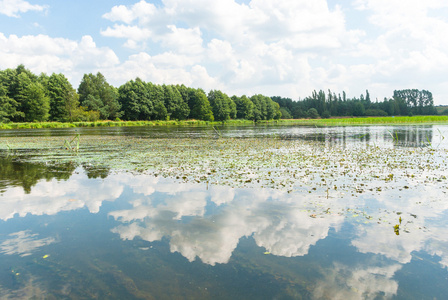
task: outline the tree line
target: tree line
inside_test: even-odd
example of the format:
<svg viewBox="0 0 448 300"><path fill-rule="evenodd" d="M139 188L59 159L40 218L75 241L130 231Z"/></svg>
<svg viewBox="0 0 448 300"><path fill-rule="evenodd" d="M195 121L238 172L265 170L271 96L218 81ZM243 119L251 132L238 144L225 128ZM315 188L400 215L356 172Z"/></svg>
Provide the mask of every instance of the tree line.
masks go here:
<svg viewBox="0 0 448 300"><path fill-rule="evenodd" d="M294 101L290 98L276 97L272 97L272 100L279 103L282 117L286 119L313 118L328 118L332 116L337 116L341 117L348 116L393 116L397 115L401 116L422 115L436 115L437 111L434 105L432 93L426 90L408 89L404 90L395 90L391 98L384 98L383 101L372 101L368 89L365 95L361 94L359 98L347 98L346 92L337 95L329 89L327 93L322 90L313 92L311 96L299 101Z"/></svg>
<svg viewBox="0 0 448 300"><path fill-rule="evenodd" d="M16 122L57 121L64 122L110 120L178 120L193 119L209 121L225 121L231 119L243 119L256 121L277 119L326 118L333 116L385 116L434 115L438 113L434 106L432 92L414 89L395 90L391 98L386 98L382 101L372 101L368 90L357 98L347 98L346 93L338 94L331 91L313 91L312 95L301 100L296 101L278 96L268 97L260 94L249 97L245 95L231 97L219 90L211 90L206 94L204 90L183 85L161 85L145 82L138 78L129 81L117 88L110 85L101 73L84 75L76 91L63 74L53 74L49 76L43 73L39 75L34 74L22 65L14 69L0 70L0 122Z"/></svg>
<svg viewBox="0 0 448 300"><path fill-rule="evenodd" d="M49 76L43 73L38 76L20 64L16 69L0 70L0 122L14 122L57 121L64 122L110 120L176 120L195 119L209 121L225 121L231 119L242 118L255 121L277 119L281 117L280 106L270 98L262 95L246 96L230 96L218 90L211 90L207 95L204 90L188 87L184 85L161 85L145 82L138 78L129 81L117 88L110 85L101 73L84 75L77 90L73 88L71 84L63 74L53 74Z"/></svg>

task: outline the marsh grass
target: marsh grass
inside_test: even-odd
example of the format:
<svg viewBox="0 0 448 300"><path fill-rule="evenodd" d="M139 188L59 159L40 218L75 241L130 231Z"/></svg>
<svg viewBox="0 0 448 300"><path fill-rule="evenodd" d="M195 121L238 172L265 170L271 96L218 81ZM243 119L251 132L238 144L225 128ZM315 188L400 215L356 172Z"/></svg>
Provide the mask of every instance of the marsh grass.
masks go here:
<svg viewBox="0 0 448 300"><path fill-rule="evenodd" d="M0 129L21 129L44 128L59 128L82 127L103 127L158 126L187 126L206 125L215 126L224 125L228 126L247 125L253 125L255 122L251 120L229 120L225 122L193 120L186 120L178 121L174 120L164 121L113 121L77 122L70 123L66 122L47 122L25 123L0 123ZM276 125L286 125L290 124L316 126L333 126L356 125L379 124L401 124L442 123L448 123L448 116L414 116L412 117L379 117L357 118L343 118L321 119L302 119L280 120L261 120L256 122L257 124Z"/></svg>
<svg viewBox="0 0 448 300"><path fill-rule="evenodd" d="M448 123L448 116L414 116L410 117L404 116L400 116L396 117L361 117L342 118L320 119L313 119L291 120L280 120L280 123L287 123L305 125L328 126L360 125L379 124L413 124L430 123L428 124L437 123Z"/></svg>
<svg viewBox="0 0 448 300"><path fill-rule="evenodd" d="M64 147L68 150L74 153L78 153L80 144L80 134L77 134L74 138L69 141L69 139L65 139L64 142Z"/></svg>

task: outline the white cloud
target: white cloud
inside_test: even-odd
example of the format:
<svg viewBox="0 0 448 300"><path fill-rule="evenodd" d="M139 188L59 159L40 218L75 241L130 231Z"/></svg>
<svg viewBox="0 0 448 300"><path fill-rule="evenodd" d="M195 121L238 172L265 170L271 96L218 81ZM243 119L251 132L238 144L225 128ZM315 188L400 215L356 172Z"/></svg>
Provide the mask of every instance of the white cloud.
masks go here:
<svg viewBox="0 0 448 300"><path fill-rule="evenodd" d="M126 38L134 42L139 42L143 40L145 40L151 37L152 33L149 29L141 28L137 26L123 25L114 24L113 28L108 27L106 30L102 31L101 32L102 35L108 37L122 38Z"/></svg>
<svg viewBox="0 0 448 300"><path fill-rule="evenodd" d="M123 6L125 5L114 6L109 13L104 14L103 17L104 18L114 22L123 22L129 24L136 19L139 18L144 22L145 22L150 18L154 16L157 12L156 7L152 4L142 0L142 1L138 2L130 7Z"/></svg>
<svg viewBox="0 0 448 300"><path fill-rule="evenodd" d="M109 20L124 23L125 25L117 23L101 32L104 36L126 38L125 46L137 49L146 42L158 45L158 50L148 49L152 57L166 57L168 52L171 57L187 55L212 77L206 81L218 83L214 88L222 87L226 90L255 90L272 82L276 85L298 83L304 77L308 79L309 64L307 51L316 48L332 49L341 47L344 42L344 18L340 8L330 12L325 1L290 1L283 3L265 0L261 1L252 1L249 5L239 4L232 0L220 0L211 5L206 1L184 1L172 0L163 2L163 6L156 8L151 6L149 16L140 13L136 6L144 6L146 2L141 0L137 5L112 7L110 12L102 16ZM165 78L173 78L179 70L154 65L157 69L149 80L158 82L161 73L165 73ZM183 71L188 76L194 76L183 66ZM176 75L177 79L184 77ZM187 79L186 84L192 81Z"/></svg>
<svg viewBox="0 0 448 300"><path fill-rule="evenodd" d="M390 89L389 96L393 89L410 88L428 89L433 92L437 103L441 103L448 95L446 90L433 83L438 82L445 77L448 66L448 55L445 50L448 46L448 42L445 37L448 31L448 23L443 19L432 16L433 10L448 9L448 2L439 0L419 1L407 1L405 6L402 1L395 0L391 1L377 0L359 0L354 2L354 8L368 13L367 19L376 31L375 35L371 34L364 37L358 47L350 54L372 61L371 68L373 72L365 78L364 82L384 86L383 90Z"/></svg>
<svg viewBox="0 0 448 300"><path fill-rule="evenodd" d="M98 70L112 67L118 64L119 60L116 54L110 48L97 46L92 37L87 35L82 37L80 41L75 41L63 38L55 38L45 35L28 35L20 37L15 35L6 36L0 32L0 65L6 68L15 68L18 64L23 64L32 71L38 74L42 72L47 73L64 73L76 88L83 74L98 71Z"/></svg>
<svg viewBox="0 0 448 300"><path fill-rule="evenodd" d="M46 10L46 6L39 5L35 5L31 4L27 1L21 0L0 0L0 14L3 14L9 17L13 17L18 18L20 13L25 13L29 11L42 11Z"/></svg>
<svg viewBox="0 0 448 300"><path fill-rule="evenodd" d="M42 35L6 36L0 33L0 62L2 66L14 67L22 63L35 72L64 72L75 86L84 73L101 71L112 85L118 86L138 76L147 81L170 84L182 83L206 89L220 89L231 95L254 94L278 95L297 99L310 95L313 89L331 90L339 93L345 90L349 97L358 96L368 88L373 99L391 96L394 89L410 88L427 89L433 93L436 103L447 101L448 39L448 19L442 15L448 8L448 4L445 0L407 1L405 6L400 0L357 0L330 6L327 0L288 0L284 1L264 0L241 1L229 0L215 0L211 6L208 0L165 0L156 6L149 1L142 0L134 4L108 7L103 15L103 21L110 22L97 31L104 37L122 40L124 50L116 51L96 44L100 39L91 37L96 33L89 32L79 41ZM45 8L23 1L1 1L0 13L15 16L27 10L41 10ZM119 60L116 53L125 53Z"/></svg>

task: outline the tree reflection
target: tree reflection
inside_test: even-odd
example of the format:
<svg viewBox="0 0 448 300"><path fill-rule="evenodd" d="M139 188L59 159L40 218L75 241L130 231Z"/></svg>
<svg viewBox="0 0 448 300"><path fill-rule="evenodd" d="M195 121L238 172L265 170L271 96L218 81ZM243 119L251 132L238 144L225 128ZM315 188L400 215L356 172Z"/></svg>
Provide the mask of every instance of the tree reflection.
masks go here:
<svg viewBox="0 0 448 300"><path fill-rule="evenodd" d="M433 142L433 130L432 126L418 126L420 127L415 127L411 130L407 129L395 129L389 132L389 137L387 138L392 138L395 144L400 146L407 147L420 147L431 146Z"/></svg>
<svg viewBox="0 0 448 300"><path fill-rule="evenodd" d="M49 180L53 179L62 180L68 180L76 168L76 165L70 162L56 165L49 165L45 163L34 163L18 161L13 157L0 158L0 192L4 192L7 186L21 186L28 195L31 192L31 188L41 179Z"/></svg>

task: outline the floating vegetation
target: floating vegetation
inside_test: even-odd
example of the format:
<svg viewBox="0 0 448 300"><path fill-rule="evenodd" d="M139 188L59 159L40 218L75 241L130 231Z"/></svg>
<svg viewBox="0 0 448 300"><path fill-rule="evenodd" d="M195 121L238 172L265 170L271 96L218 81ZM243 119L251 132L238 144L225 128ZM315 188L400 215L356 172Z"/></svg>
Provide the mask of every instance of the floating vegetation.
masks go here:
<svg viewBox="0 0 448 300"><path fill-rule="evenodd" d="M431 205L445 200L448 189L448 149L436 147L392 147L383 144L377 145L354 143L348 146L343 144L330 144L323 141L282 139L277 137L259 138L231 138L221 135L218 139L215 134L201 138L148 138L137 136L120 136L78 135L64 138L66 146L61 147L61 137L41 136L37 137L0 137L0 155L8 156L9 149L15 149L14 161L41 163L48 167L68 164L73 168L81 165L90 178L105 178L112 172L129 172L171 178L183 182L203 184L208 188L212 185L223 185L235 188L267 188L300 195L313 200L306 215L317 221L330 215L351 217L359 223L377 223L389 226L399 225L394 230L395 234L417 228L417 223L396 224L397 219L388 218L383 212L376 212L369 209L358 209L354 204L346 207L354 210L338 210L339 203L353 203L389 197L403 198L429 194L431 198L415 202L417 206ZM412 216L416 216L411 207L407 212L403 206L403 213Z"/></svg>
<svg viewBox="0 0 448 300"><path fill-rule="evenodd" d="M446 149L422 148L392 148L376 146L360 146L346 147L335 145L330 146L318 141L286 140L271 138L246 138L156 139L147 139L138 137L108 136L83 136L81 146L79 134L70 141L66 138L64 150L60 148L60 137L39 137L36 142L34 138L18 137L4 138L9 148L3 148L7 153L10 146L18 150L18 159L57 164L70 161L79 164L99 165L114 170L122 170L145 173L187 181L236 187L256 187L271 188L292 191L298 190L317 193L328 199L366 193L374 194L393 189L411 190L424 185L435 185L446 188L447 184L446 176L448 169ZM71 155L76 151L78 156Z"/></svg>

